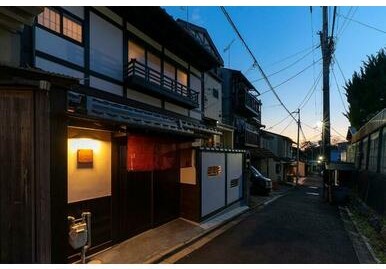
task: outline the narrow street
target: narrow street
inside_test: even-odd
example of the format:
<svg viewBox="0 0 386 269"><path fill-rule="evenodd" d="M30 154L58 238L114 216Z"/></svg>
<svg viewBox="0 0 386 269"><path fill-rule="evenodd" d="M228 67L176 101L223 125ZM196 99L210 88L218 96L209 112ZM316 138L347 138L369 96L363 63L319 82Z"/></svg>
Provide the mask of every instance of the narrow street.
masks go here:
<svg viewBox="0 0 386 269"><path fill-rule="evenodd" d="M352 244L345 230L339 215L338 208L322 201L321 194L321 178L308 178L303 185L248 217L239 224L227 231L199 249L181 259L177 263L256 263L268 264L285 263L358 263Z"/></svg>

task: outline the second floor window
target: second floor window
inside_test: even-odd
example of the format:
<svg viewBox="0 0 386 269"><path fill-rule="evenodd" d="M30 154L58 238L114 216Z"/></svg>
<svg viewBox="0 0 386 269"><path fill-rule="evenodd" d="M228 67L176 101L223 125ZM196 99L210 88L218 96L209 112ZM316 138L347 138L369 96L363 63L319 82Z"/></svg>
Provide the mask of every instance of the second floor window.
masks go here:
<svg viewBox="0 0 386 269"><path fill-rule="evenodd" d="M74 21L69 18L65 17L63 17L63 33L64 35L73 39L79 42L82 42L82 27L80 23Z"/></svg>
<svg viewBox="0 0 386 269"><path fill-rule="evenodd" d="M60 33L60 24L61 26L60 19L60 14L57 12L48 8L44 8L44 12L38 15L38 23L43 26L56 32Z"/></svg>
<svg viewBox="0 0 386 269"><path fill-rule="evenodd" d="M82 25L81 23L50 8L45 7L43 13L38 15L38 24L39 24L57 33L67 37L80 43L82 43Z"/></svg>

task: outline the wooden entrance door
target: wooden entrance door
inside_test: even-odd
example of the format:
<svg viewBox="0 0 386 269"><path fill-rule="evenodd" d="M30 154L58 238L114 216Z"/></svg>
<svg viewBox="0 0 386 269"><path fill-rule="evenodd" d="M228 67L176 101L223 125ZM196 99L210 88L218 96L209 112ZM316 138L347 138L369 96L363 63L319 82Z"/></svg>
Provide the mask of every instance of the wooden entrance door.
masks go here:
<svg viewBox="0 0 386 269"><path fill-rule="evenodd" d="M117 241L121 241L149 229L165 223L179 216L179 199L180 195L179 186L179 168L175 167L166 170L136 171L127 171L127 146L123 140L119 146L119 164L117 176L118 181L116 186L117 190L115 192L117 195L114 206L117 213L115 218L117 223L119 233L115 237Z"/></svg>
<svg viewBox="0 0 386 269"><path fill-rule="evenodd" d="M122 240L151 228L152 222L152 179L151 181L152 172L128 172L126 166L126 161L127 145L119 145L119 164L118 183L117 188L118 202L115 206L117 207L119 228L119 234L117 237L119 241Z"/></svg>

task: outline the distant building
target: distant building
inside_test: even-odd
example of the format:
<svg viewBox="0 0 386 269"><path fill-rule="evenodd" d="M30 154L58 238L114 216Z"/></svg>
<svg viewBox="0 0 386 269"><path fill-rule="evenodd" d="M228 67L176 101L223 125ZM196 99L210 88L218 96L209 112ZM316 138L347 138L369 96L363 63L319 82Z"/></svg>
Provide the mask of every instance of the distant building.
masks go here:
<svg viewBox="0 0 386 269"><path fill-rule="evenodd" d="M293 160L292 155L293 155L292 146L293 142L291 138L281 135L263 130L262 129L260 140L260 147L251 151L252 156L256 156L257 161L256 164L260 172L266 176L274 180L281 180L279 181L287 180L287 175L291 173L291 165L293 164Z"/></svg>
<svg viewBox="0 0 386 269"><path fill-rule="evenodd" d="M259 134L261 126L261 101L257 98L260 94L256 88L251 83L240 71L226 68L221 69L223 95L222 96L222 122L225 124L234 128L234 146L237 148L250 149L260 147Z"/></svg>

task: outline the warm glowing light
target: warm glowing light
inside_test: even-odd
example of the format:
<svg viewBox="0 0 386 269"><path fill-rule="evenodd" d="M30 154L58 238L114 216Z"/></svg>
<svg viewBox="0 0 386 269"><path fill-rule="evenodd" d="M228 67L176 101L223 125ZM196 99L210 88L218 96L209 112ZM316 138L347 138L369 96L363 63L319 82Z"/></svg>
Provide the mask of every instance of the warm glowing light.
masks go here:
<svg viewBox="0 0 386 269"><path fill-rule="evenodd" d="M324 159L323 156L319 156L318 158L319 160L323 160Z"/></svg>
<svg viewBox="0 0 386 269"><path fill-rule="evenodd" d="M98 152L100 148L100 141L94 139L86 138L70 138L72 139L68 139L69 146L72 152L77 152L77 150L82 149L89 149L95 151L93 152Z"/></svg>

